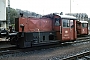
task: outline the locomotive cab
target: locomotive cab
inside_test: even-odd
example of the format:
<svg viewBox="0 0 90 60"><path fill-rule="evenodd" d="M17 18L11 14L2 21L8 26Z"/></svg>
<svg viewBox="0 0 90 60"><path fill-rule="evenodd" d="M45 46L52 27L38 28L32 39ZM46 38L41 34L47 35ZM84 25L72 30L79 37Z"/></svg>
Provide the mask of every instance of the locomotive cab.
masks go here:
<svg viewBox="0 0 90 60"><path fill-rule="evenodd" d="M55 15L55 19L56 17L57 16L61 17L60 18L59 22L60 20L59 24L60 23L59 25L54 25L54 29L56 32L57 40L60 40L61 42L72 41L76 40L77 36L76 31L76 21L77 19L75 17L71 16L63 15ZM55 23L57 22L56 20Z"/></svg>
<svg viewBox="0 0 90 60"><path fill-rule="evenodd" d="M77 29L76 27L77 31L77 34L80 35L88 35L88 22L86 21L77 21L76 23Z"/></svg>

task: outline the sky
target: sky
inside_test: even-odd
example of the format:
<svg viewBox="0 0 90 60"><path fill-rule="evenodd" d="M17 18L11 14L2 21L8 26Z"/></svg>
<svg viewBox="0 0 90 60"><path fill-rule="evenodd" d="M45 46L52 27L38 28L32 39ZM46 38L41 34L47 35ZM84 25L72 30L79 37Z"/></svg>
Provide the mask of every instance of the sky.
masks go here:
<svg viewBox="0 0 90 60"><path fill-rule="evenodd" d="M70 13L70 0L10 0L10 7L17 9L26 10L38 13L39 14L43 15L51 13L55 13L55 12L59 13L62 12L65 14L66 13ZM71 13L87 13L90 18L90 10L89 5L90 7L90 0L71 0Z"/></svg>

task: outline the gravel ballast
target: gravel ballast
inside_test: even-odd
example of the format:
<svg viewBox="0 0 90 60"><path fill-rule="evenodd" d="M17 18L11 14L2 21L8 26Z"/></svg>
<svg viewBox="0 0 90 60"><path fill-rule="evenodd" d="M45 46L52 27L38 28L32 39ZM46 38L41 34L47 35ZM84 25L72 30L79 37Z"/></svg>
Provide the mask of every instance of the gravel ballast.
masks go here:
<svg viewBox="0 0 90 60"><path fill-rule="evenodd" d="M86 43L82 43L78 44L80 43L76 44L73 44L61 47L58 47L46 49L36 50L32 51L24 52L17 53L4 55L0 56L0 60L58 60L65 57L73 55L79 53L83 52L88 51L90 50L90 42L84 42Z"/></svg>

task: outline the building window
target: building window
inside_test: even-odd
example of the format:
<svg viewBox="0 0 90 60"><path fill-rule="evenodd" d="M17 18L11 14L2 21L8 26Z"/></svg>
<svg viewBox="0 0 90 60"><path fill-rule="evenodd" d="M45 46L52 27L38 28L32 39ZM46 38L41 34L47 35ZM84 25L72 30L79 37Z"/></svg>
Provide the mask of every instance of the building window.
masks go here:
<svg viewBox="0 0 90 60"><path fill-rule="evenodd" d="M1 24L2 24L0 21L0 26L1 28Z"/></svg>

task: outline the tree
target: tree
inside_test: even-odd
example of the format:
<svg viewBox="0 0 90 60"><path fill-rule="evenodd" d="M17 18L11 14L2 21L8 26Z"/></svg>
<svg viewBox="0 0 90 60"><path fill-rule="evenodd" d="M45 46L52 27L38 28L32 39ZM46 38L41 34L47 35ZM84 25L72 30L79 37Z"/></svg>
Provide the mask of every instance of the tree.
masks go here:
<svg viewBox="0 0 90 60"><path fill-rule="evenodd" d="M23 13L24 17L33 17L31 16L35 17L38 17L43 16L34 12L31 12L26 10L16 9L10 8L10 23L13 24L15 23L15 18L19 17L19 14L22 13ZM6 9L6 20L8 20L8 6Z"/></svg>
<svg viewBox="0 0 90 60"><path fill-rule="evenodd" d="M10 23L13 24L15 23L15 18L18 17L18 14L16 10L12 8L10 8ZM8 6L6 9L6 20L8 23L7 19L8 21Z"/></svg>

